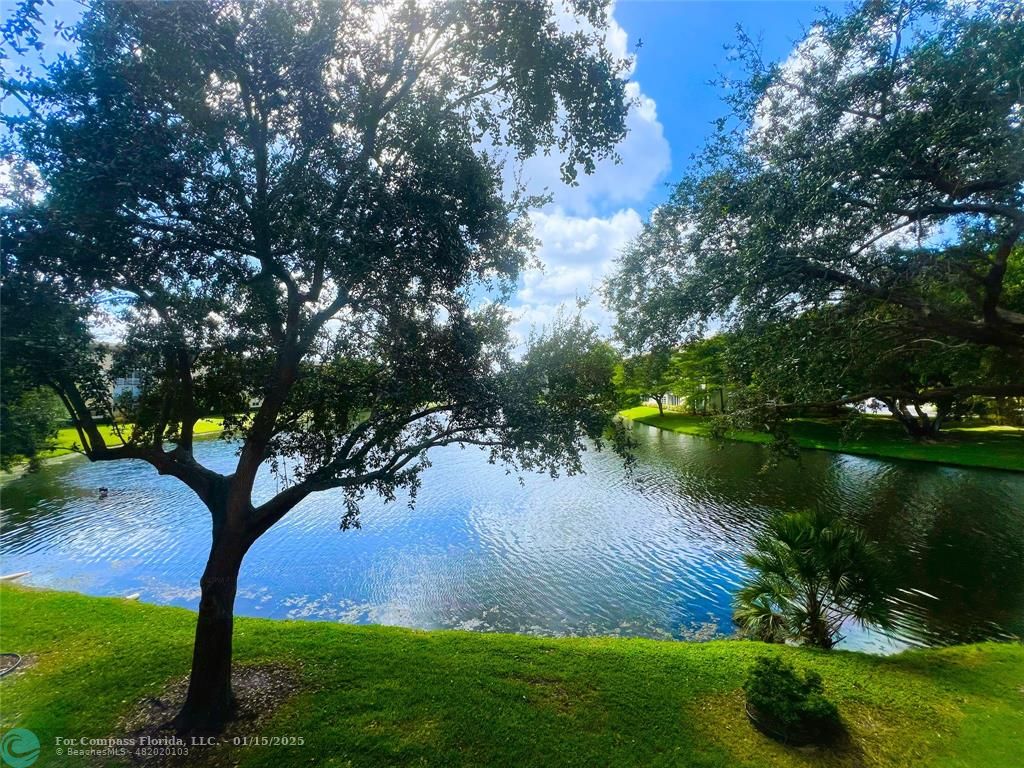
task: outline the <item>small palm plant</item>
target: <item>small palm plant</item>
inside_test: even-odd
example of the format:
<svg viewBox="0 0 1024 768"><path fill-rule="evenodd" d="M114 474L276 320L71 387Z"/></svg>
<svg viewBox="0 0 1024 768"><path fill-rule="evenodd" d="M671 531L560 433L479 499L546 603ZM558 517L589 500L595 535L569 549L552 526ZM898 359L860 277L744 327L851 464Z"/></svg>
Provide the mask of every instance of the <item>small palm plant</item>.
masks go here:
<svg viewBox="0 0 1024 768"><path fill-rule="evenodd" d="M890 625L890 614L883 574L885 569L873 544L857 529L830 512L819 510L782 514L772 519L765 530L755 538L753 551L744 556L744 561L754 574L736 595L734 619L746 635L770 642L793 640L829 650L844 638L841 634L843 623L852 618L862 624Z"/></svg>

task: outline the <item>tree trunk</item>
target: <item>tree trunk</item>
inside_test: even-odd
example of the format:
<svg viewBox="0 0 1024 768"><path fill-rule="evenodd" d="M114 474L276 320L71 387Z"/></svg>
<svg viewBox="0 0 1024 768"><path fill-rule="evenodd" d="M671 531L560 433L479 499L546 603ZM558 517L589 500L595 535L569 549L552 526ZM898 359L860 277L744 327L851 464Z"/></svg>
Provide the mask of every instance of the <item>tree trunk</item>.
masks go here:
<svg viewBox="0 0 1024 768"><path fill-rule="evenodd" d="M822 606L815 595L806 600L806 610L808 618L806 640L810 645L827 650L831 649L834 644L833 638L823 614Z"/></svg>
<svg viewBox="0 0 1024 768"><path fill-rule="evenodd" d="M915 440L919 440L935 436L941 423L941 419L933 420L915 403L910 404L914 411L913 413L905 403L895 399L880 398L895 418L902 424L908 435Z"/></svg>
<svg viewBox="0 0 1024 768"><path fill-rule="evenodd" d="M930 423L924 423L910 416L899 419L909 436L916 440L923 439L929 437L934 433Z"/></svg>
<svg viewBox="0 0 1024 768"><path fill-rule="evenodd" d="M656 402L660 416L664 416L663 405L663 397L655 396L654 398Z"/></svg>
<svg viewBox="0 0 1024 768"><path fill-rule="evenodd" d="M186 701L171 725L180 733L214 734L220 732L234 714L235 702L231 686L233 611L239 571L245 549L239 540L214 541L201 582L201 598L196 629L191 675Z"/></svg>
<svg viewBox="0 0 1024 768"><path fill-rule="evenodd" d="M834 646L834 641L832 635L823 619L820 617L812 619L810 626L810 643L812 646L826 650L830 650Z"/></svg>

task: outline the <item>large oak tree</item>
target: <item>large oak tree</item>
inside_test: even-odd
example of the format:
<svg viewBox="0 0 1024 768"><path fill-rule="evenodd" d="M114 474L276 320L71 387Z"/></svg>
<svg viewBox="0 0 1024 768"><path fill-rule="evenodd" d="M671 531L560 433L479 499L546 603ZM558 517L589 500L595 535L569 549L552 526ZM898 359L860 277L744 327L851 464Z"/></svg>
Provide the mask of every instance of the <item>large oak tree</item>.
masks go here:
<svg viewBox="0 0 1024 768"><path fill-rule="evenodd" d="M608 424L614 354L578 321L539 337L521 359L512 354L502 303L532 251L524 197L503 191L502 162L555 150L567 182L610 152L625 130L624 66L605 48L606 4L577 0L560 16L543 0L449 2L133 2L90 2L78 32L76 49L42 73L4 82L25 109L13 119L15 157L40 178L39 192L5 211L5 304L29 318L40 286L69 326L80 330L94 304L114 306L128 329L110 368L87 365L80 333L65 334L68 365L62 365L56 338L41 346L50 357L35 369L68 406L90 460L140 459L189 486L210 511L212 544L203 576L190 688L175 725L182 730L216 730L230 717L232 620L239 565L258 538L311 493L338 488L348 506L342 523L353 524L362 494L415 490L428 448L452 444L479 446L495 461L550 472L578 470L586 438L600 439ZM237 439L238 463L229 475L205 468L194 451L193 424L207 413L228 413L227 436ZM125 408L135 425L113 444L106 443L92 414L112 409L104 379L121 370L142 371L142 394ZM284 488L270 498L253 497L258 472L289 464ZM33 355L27 334L5 339L5 354ZM9 41L30 36L32 23L8 26Z"/></svg>
<svg viewBox="0 0 1024 768"><path fill-rule="evenodd" d="M980 354L999 357L1002 369L1024 370L1024 243L1024 19L1017 4L1002 2L947 3L928 0L869 0L845 15L823 13L786 63L766 64L751 40L743 36L739 50L748 75L724 91L732 113L722 121L690 172L622 256L607 292L618 317L617 331L630 348L643 349L695 337L720 324L755 335L819 307L829 307L833 321L845 317L846 332L817 338L825 347L857 343L861 330L891 341L891 352L930 345L937 351L971 346ZM994 380L991 395L1024 394L1024 376L1017 375L1014 387ZM793 345L812 342L793 327L790 344L776 345L779 368ZM826 399L861 395L854 381ZM983 394L984 382L969 381L970 393ZM847 360L860 354L851 346Z"/></svg>

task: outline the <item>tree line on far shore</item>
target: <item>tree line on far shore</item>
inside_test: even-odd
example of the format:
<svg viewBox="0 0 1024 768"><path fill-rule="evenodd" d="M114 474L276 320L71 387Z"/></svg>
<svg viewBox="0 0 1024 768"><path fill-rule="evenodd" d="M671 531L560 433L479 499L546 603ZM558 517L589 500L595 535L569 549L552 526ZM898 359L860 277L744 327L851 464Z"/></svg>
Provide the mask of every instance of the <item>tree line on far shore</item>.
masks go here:
<svg viewBox="0 0 1024 768"><path fill-rule="evenodd" d="M667 408L692 415L723 417L732 427L771 430L793 417L854 417L863 413L890 414L913 439L933 438L951 424L988 423L1010 426L1024 426L1024 397L995 394L1001 386L1011 393L1016 391L1014 366L988 349L966 346L952 351L924 340L914 345L892 347L884 335L863 335L864 326L852 328L839 321L831 322L827 312L808 312L789 322L759 328L757 333L726 331L672 348L658 349L624 358L616 367L615 384L623 408L653 401L662 415ZM841 337L854 330L855 338Z"/></svg>

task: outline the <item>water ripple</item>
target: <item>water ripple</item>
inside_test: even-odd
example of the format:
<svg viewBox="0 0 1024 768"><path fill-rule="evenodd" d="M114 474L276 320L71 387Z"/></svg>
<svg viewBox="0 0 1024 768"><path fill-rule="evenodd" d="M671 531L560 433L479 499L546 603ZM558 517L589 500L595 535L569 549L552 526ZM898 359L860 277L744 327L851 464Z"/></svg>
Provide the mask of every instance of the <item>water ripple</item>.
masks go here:
<svg viewBox="0 0 1024 768"><path fill-rule="evenodd" d="M1024 634L1024 476L813 452L763 473L764 448L746 444L719 444L637 426L639 462L630 476L612 454L587 452L584 475L559 480L527 475L522 485L475 450L442 449L425 474L416 509L369 496L363 506L362 530L339 532L342 498L329 492L308 499L256 543L243 565L238 601L239 613L262 616L557 635L612 635L686 638L730 633L731 598L747 573L740 557L767 519L777 511L825 505L856 519L884 547L902 588L893 599L897 627L888 634L848 626L847 646L886 652L903 647ZM32 583L105 595L141 594L143 600L195 607L209 539L209 516L185 487L139 463L91 464L71 459L3 486L0 549L3 572L30 570ZM198 444L199 457L221 472L232 467L235 447L217 440ZM275 480L262 474L255 493L263 499L275 492Z"/></svg>

